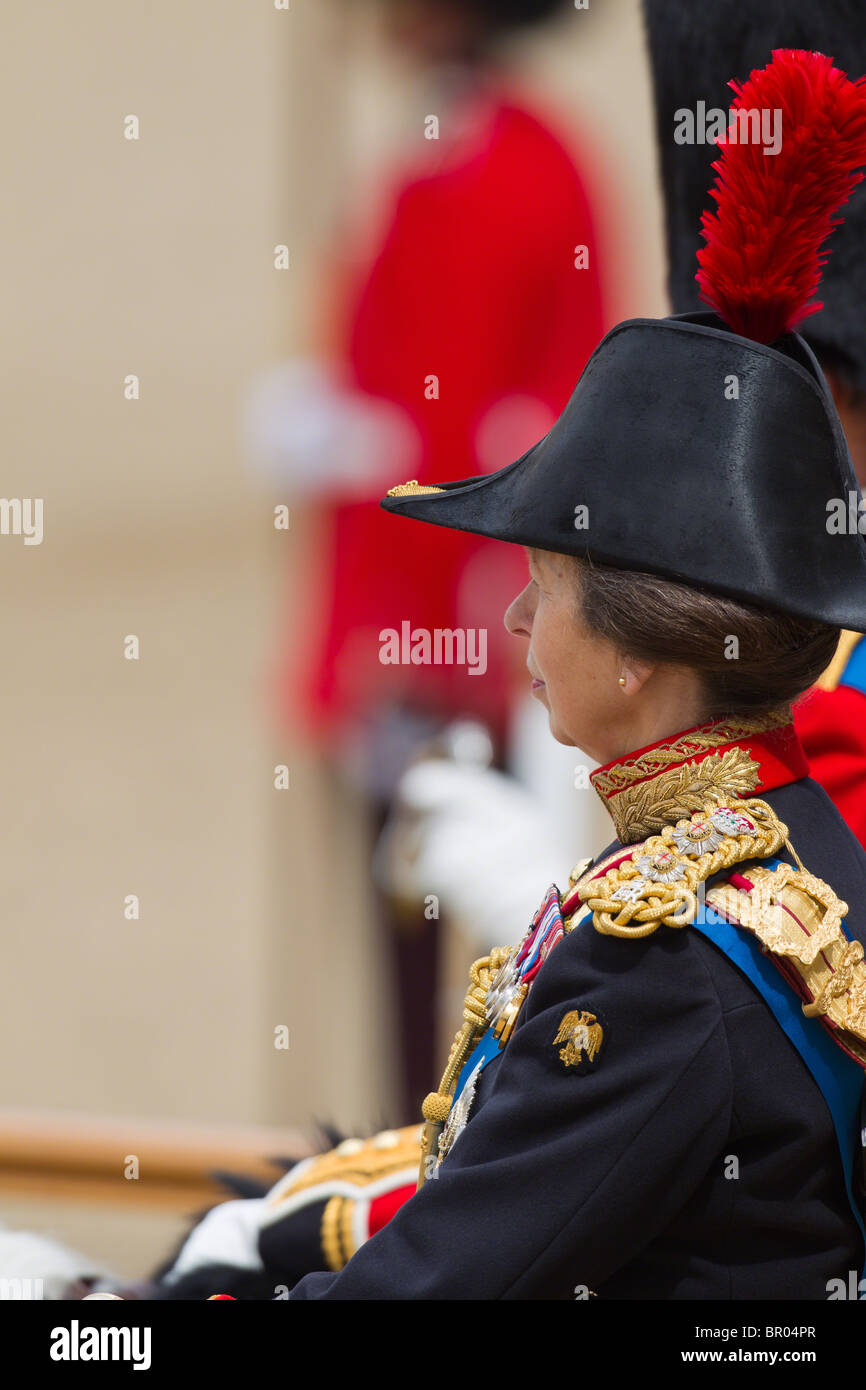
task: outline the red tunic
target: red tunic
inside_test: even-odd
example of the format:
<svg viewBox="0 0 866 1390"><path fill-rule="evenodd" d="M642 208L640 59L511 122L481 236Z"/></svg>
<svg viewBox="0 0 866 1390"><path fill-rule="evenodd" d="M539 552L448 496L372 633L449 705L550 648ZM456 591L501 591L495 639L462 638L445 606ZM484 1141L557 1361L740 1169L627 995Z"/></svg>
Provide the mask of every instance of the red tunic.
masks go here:
<svg viewBox="0 0 866 1390"><path fill-rule="evenodd" d="M795 724L810 763L811 775L823 786L852 831L866 848L866 691L860 674L866 664L866 639L844 633L840 649L846 648L846 661L836 685L834 676L823 683L831 688L813 688L795 705Z"/></svg>
<svg viewBox="0 0 866 1390"><path fill-rule="evenodd" d="M473 136L449 145L444 119L441 139L425 150L425 171L402 183L382 246L351 299L345 344L354 383L366 392L392 400L409 412L421 436L424 456L415 476L422 482L481 474L509 462L540 439L564 408L587 358L604 332L596 250L588 198L571 156L540 120L505 97L490 90L474 97L482 117ZM283 689L312 732L324 736L394 697L447 713L475 713L501 732L508 712L508 675L515 659L498 616L527 581L523 550L446 529L400 524L378 508L379 491L367 498L341 499L327 509L321 592L311 631L318 636L318 649ZM419 628L487 628L487 674L472 676L465 665L387 666L379 663L379 632L408 620ZM524 430L507 430L494 449L479 452L478 426L491 406L514 394L532 398ZM589 246L589 268L575 269L575 246ZM425 399L425 381L438 376L439 399Z"/></svg>

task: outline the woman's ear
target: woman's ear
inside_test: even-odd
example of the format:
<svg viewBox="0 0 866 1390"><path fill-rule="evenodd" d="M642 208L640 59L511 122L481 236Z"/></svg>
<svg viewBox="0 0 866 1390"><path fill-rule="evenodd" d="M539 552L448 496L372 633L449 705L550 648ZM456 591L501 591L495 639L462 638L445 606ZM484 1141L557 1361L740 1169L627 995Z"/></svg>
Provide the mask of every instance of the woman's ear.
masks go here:
<svg viewBox="0 0 866 1390"><path fill-rule="evenodd" d="M640 692L656 668L656 664L646 662L630 657L622 657L620 664L619 684L623 694L633 696Z"/></svg>

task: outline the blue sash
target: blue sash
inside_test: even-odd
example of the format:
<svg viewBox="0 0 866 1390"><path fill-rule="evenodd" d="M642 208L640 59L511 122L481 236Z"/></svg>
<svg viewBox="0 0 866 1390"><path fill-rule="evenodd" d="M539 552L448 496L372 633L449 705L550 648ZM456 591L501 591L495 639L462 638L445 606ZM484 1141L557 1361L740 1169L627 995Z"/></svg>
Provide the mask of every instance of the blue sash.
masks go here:
<svg viewBox="0 0 866 1390"><path fill-rule="evenodd" d="M853 688L866 695L866 639L861 638L853 650L841 676L839 683Z"/></svg>
<svg viewBox="0 0 866 1390"><path fill-rule="evenodd" d="M469 1077L476 1068L484 1070L488 1064L498 1059L502 1051L501 1045L491 1026L482 1037L464 1064L458 1076L453 1095L453 1104L461 1094Z"/></svg>
<svg viewBox="0 0 866 1390"><path fill-rule="evenodd" d="M866 1245L866 1230L863 1215L854 1192L854 1159L860 1148L860 1107L864 1070L837 1046L817 1019L808 1019L802 1012L800 1000L762 949L760 941L749 932L728 922L706 903L702 903L693 926L722 951L746 976L767 1004L780 1026L799 1053L820 1089L831 1115L837 1137L849 1204ZM762 862L769 869L775 869L782 861L775 859Z"/></svg>
<svg viewBox="0 0 866 1390"><path fill-rule="evenodd" d="M749 980L764 1000L778 1023L801 1056L819 1088L832 1117L838 1143L849 1204L866 1248L866 1224L854 1190L854 1157L860 1150L860 1106L865 1074L862 1068L838 1047L818 1020L805 1018L796 993L783 978L752 933L727 921L701 899L697 917L691 925L713 943ZM502 1048L491 1027L483 1035L458 1075L454 1096L458 1097L475 1068L484 1069L502 1055ZM777 858L761 862L770 870L775 869L782 861ZM864 1254L863 1277L866 1277L866 1258ZM582 916L587 919L590 914L587 907ZM573 926L581 925L581 919L576 919Z"/></svg>

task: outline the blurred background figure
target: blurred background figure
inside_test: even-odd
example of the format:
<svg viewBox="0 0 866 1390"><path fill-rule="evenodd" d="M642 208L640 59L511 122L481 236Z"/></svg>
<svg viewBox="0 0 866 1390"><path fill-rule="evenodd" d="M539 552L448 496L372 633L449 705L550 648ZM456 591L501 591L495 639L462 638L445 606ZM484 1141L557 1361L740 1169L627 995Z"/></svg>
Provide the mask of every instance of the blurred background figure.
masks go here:
<svg viewBox="0 0 866 1390"><path fill-rule="evenodd" d="M559 0L380 0L386 36L402 61L418 70L417 115L382 198L378 236L359 264L346 261L359 242L348 210L335 240L330 287L323 297L331 355L297 357L262 376L251 393L246 417L249 456L292 500L319 508L322 539L307 594L317 613L300 663L294 612L287 624L288 650L281 690L287 726L314 740L338 777L360 785L379 829L408 760L456 718L473 717L477 725L443 746L474 761L503 760L525 692L526 670L515 670L514 645L497 617L526 582L523 552L457 533L439 535L414 526L405 537L375 504L387 488L411 478L421 482L486 473L517 457L544 435L561 411L605 326L600 271L606 260L598 239L583 155L570 137L568 149L541 104L528 100L499 60L500 41L542 24L565 5ZM406 1119L412 1118L430 1086L438 1053L435 1021L438 921L414 909L394 913L385 894L378 905L389 946ZM384 665L380 660L381 634L408 621L414 630L486 630L486 672L472 672L467 665ZM430 863L426 893L436 893L441 879ZM460 799L474 792L464 779L452 789ZM459 867L472 880L472 852ZM590 21L587 14L573 13L574 25Z"/></svg>
<svg viewBox="0 0 866 1390"><path fill-rule="evenodd" d="M754 68L766 66L774 47L799 48L830 54L840 69L856 80L866 74L866 25L859 0L827 0L818 7L807 0L720 0L695 16L675 0L643 0L653 80L669 264L669 289L673 312L688 312L702 307L695 278L701 212L713 205L707 191L712 179L713 144L675 142L675 111L686 109L695 112L698 104L728 111L733 94L726 83L732 73L744 80ZM804 321L801 331L816 354L832 390L861 488L866 487L866 184L860 183L846 207L823 270L819 296L824 308ZM794 718L810 762L811 773L825 788L856 835L866 846L866 642L861 634L843 633L837 656L818 686L799 701ZM860 510L859 530L866 535L866 514ZM853 515L847 498L843 499L846 521Z"/></svg>

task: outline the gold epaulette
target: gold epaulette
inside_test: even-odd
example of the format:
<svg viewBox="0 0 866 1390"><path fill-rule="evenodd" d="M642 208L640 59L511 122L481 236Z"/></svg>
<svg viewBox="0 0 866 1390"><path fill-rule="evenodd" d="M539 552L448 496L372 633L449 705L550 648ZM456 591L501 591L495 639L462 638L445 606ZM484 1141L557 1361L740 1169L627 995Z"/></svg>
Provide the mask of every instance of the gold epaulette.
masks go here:
<svg viewBox="0 0 866 1390"><path fill-rule="evenodd" d="M748 869L751 891L744 892L724 883L707 890L706 901L726 918L756 936L765 950L783 962L785 975L801 997L803 1013L808 1017L822 1017L839 1043L866 1068L866 966L862 944L845 936L841 923L849 908L826 883L804 870L783 863L772 870L760 865Z"/></svg>
<svg viewBox="0 0 866 1390"><path fill-rule="evenodd" d="M571 892L592 911L592 924L599 933L627 938L644 938L663 926L686 928L698 915L698 888L711 877L749 861L743 888L724 880L706 891L706 901L732 923L752 933L781 964L783 973L800 995L806 1016L823 1016L838 1043L866 1068L866 965L862 943L846 938L841 924L849 908L829 886L805 869L788 839L788 830L765 801L750 798L727 806L709 800L703 810L666 827L642 843L614 856L611 868L593 878L584 873ZM786 846L799 867L783 863L772 870L756 862L775 855Z"/></svg>
<svg viewBox="0 0 866 1390"><path fill-rule="evenodd" d="M585 879L575 886L580 899L592 909L594 927L601 933L624 937L645 937L661 926L684 927L693 921L698 909L697 892L699 885L720 871L747 860L769 857L787 843L788 830L765 801L747 798L730 806L711 800L689 818L683 818L631 848L628 857L600 877Z"/></svg>

